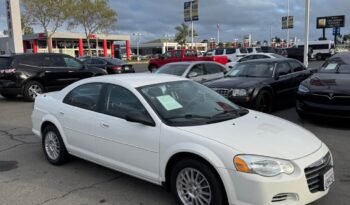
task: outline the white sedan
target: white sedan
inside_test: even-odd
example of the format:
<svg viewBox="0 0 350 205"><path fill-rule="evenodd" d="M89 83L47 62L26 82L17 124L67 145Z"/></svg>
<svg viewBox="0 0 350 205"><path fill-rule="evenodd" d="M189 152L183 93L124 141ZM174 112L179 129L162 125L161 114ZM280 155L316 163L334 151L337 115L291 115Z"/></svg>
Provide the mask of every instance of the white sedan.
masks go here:
<svg viewBox="0 0 350 205"><path fill-rule="evenodd" d="M43 94L36 98L32 116L33 132L42 139L44 153L48 161L55 165L64 164L71 154L90 161L165 187L171 190L180 205L221 205L227 203L232 204L307 204L326 195L334 179L332 155L326 145L310 132L288 121L272 116L238 107L220 95L208 88L195 82L174 76L145 74L127 74L120 76L113 75L86 79L75 83L58 92Z"/></svg>
<svg viewBox="0 0 350 205"><path fill-rule="evenodd" d="M227 66L230 70L231 69L238 63L239 63L251 60L264 59L271 59L284 58L286 57L273 53L255 53L253 54L249 54L241 58L237 61L233 61L226 64L226 68Z"/></svg>

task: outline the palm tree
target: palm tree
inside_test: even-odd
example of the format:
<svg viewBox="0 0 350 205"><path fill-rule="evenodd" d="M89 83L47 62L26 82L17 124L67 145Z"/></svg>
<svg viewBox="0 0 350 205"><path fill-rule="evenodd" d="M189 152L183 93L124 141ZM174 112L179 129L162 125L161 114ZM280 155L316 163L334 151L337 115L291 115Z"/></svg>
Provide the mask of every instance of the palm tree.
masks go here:
<svg viewBox="0 0 350 205"><path fill-rule="evenodd" d="M175 29L177 32L175 36L175 41L180 44L178 45L185 46L187 43L187 38L191 36L191 30L189 26L185 23L183 23L179 26L176 26ZM194 29L193 33L195 35L193 36L198 36Z"/></svg>

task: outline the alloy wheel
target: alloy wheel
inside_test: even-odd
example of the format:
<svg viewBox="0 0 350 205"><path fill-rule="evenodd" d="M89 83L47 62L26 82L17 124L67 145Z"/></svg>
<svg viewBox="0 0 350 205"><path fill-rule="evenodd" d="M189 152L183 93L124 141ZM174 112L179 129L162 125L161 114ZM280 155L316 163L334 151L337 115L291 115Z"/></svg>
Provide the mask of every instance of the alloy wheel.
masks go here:
<svg viewBox="0 0 350 205"><path fill-rule="evenodd" d="M56 160L59 158L60 154L60 145L59 140L57 136L54 132L50 131L46 133L45 140L45 150L47 154L48 157L52 160Z"/></svg>

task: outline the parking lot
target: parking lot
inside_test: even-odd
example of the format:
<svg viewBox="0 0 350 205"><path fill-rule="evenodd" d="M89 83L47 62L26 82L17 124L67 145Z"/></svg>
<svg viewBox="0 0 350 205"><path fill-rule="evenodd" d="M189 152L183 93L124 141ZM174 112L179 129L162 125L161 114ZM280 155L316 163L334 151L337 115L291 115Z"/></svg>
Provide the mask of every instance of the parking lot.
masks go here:
<svg viewBox="0 0 350 205"><path fill-rule="evenodd" d="M170 205L175 203L171 195L162 188L140 180L74 157L68 164L58 167L50 165L46 160L42 151L40 140L32 134L30 116L34 104L26 102L19 99L12 101L6 100L0 97L0 200L0 204L36 204L40 205L59 204L87 205L100 204L131 205ZM350 148L350 127L348 122L312 121L301 120L297 115L294 107L290 106L277 111L272 114L293 122L311 131L327 144L331 150L335 161L335 167L336 181L333 185L329 195L314 204L320 205L327 205L331 204L344 205L350 204L350 163ZM136 72L146 72L146 64L135 65ZM323 62L313 62L309 67L317 67Z"/></svg>

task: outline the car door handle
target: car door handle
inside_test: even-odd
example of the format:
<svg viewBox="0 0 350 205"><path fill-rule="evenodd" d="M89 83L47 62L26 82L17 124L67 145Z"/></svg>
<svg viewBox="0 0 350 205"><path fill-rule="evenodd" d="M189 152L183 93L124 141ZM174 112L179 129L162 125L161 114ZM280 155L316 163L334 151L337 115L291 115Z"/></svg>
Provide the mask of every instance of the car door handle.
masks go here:
<svg viewBox="0 0 350 205"><path fill-rule="evenodd" d="M106 122L101 122L100 125L102 128L109 128L110 127L109 124L105 123Z"/></svg>

